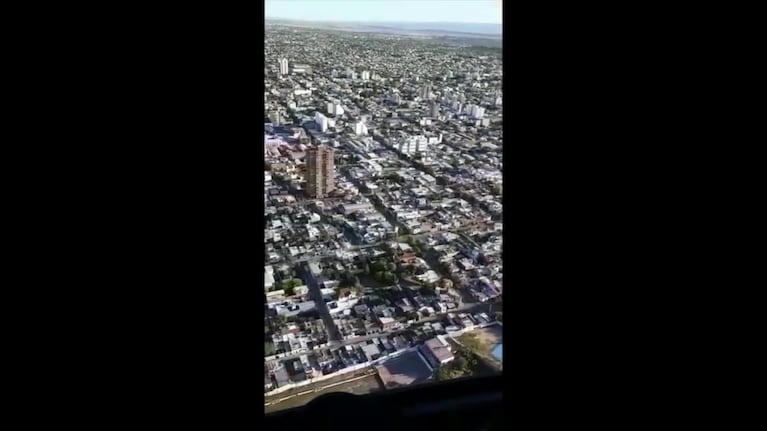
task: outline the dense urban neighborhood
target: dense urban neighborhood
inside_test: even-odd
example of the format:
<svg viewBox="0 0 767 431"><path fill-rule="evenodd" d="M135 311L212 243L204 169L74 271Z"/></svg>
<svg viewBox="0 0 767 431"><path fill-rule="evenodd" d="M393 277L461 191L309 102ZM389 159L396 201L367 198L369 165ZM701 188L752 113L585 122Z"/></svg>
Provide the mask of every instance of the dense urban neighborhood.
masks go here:
<svg viewBox="0 0 767 431"><path fill-rule="evenodd" d="M435 38L290 27L267 23L265 38L264 200L265 210L265 348L264 385L267 411L291 407L327 391L340 390L363 393L419 383L501 371L503 275L502 244L502 50Z"/></svg>

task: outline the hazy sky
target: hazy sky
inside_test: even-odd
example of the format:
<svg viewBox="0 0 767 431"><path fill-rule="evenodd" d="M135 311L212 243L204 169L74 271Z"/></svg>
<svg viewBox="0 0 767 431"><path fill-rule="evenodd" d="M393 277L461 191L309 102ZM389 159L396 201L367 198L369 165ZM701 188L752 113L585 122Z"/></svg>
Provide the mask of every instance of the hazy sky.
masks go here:
<svg viewBox="0 0 767 431"><path fill-rule="evenodd" d="M461 22L502 24L501 0L340 0L265 0L265 17L306 20L327 21L359 21L420 22Z"/></svg>

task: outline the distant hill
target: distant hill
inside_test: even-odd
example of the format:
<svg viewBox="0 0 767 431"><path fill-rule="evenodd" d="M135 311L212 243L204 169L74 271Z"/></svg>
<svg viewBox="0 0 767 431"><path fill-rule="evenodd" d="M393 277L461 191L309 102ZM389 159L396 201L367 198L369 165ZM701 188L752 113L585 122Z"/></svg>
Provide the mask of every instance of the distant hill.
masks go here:
<svg viewBox="0 0 767 431"><path fill-rule="evenodd" d="M274 19L266 18L267 24L280 24L319 28L330 28L354 31L368 31L405 34L473 37L502 38L502 24L482 23L420 22L354 22L332 21L310 21L283 19Z"/></svg>

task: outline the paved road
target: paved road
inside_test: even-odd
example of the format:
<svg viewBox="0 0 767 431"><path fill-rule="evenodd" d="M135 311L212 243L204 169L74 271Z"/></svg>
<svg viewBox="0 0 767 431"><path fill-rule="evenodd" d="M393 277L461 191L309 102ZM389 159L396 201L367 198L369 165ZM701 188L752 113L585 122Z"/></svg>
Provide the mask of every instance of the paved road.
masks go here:
<svg viewBox="0 0 767 431"><path fill-rule="evenodd" d="M311 273L307 264L304 273L304 280L307 280L310 298L314 301L320 316L324 323L328 335L328 339L331 345L342 340L342 337L331 316L328 308L323 298L319 287L316 282L315 278Z"/></svg>

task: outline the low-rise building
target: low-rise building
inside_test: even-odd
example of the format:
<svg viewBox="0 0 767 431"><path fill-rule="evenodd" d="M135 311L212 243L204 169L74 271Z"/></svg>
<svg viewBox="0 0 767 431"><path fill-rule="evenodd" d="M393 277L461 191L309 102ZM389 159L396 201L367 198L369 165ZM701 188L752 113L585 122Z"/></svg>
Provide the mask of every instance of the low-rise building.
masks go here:
<svg viewBox="0 0 767 431"><path fill-rule="evenodd" d="M433 338L428 340L420 347L424 355L433 367L436 367L447 363L455 359L448 343L444 342L439 338Z"/></svg>

